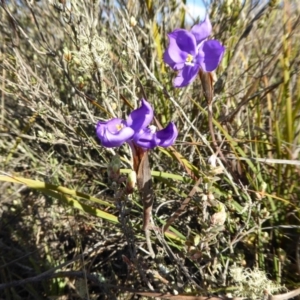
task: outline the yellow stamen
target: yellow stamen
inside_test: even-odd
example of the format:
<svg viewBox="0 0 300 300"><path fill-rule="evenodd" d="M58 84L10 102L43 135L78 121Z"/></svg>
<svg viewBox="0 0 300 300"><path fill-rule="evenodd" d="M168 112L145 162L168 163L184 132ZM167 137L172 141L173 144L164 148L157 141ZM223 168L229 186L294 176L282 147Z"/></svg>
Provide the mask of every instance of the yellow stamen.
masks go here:
<svg viewBox="0 0 300 300"><path fill-rule="evenodd" d="M119 132L124 126L123 124L117 124L116 127Z"/></svg>
<svg viewBox="0 0 300 300"><path fill-rule="evenodd" d="M193 56L190 54L189 53L186 59L186 62L189 63L193 61Z"/></svg>

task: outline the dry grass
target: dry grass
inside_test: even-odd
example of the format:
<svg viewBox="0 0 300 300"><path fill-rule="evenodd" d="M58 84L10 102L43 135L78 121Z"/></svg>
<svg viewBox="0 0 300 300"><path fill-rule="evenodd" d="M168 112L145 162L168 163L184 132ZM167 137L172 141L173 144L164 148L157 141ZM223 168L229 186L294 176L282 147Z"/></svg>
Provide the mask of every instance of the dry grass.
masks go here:
<svg viewBox="0 0 300 300"><path fill-rule="evenodd" d="M299 155L300 145L299 8L298 0L264 1L214 0L209 8L214 36L226 46L226 54L216 73L213 119L215 135L225 160L213 161L215 153L208 127L207 105L198 78L189 88L175 89L171 86L174 73L162 62L162 55L168 43L166 34L178 27L190 28L184 1L168 1L163 5L158 1L77 1L1 1L0 72L0 180L0 299L144 299L137 292L155 292L194 296L223 295L261 299L266 293L281 293L283 286L291 290L300 286L299 235ZM157 229L152 232L152 242L156 255L155 259L149 258L142 229L142 210L137 193L125 201L119 201L116 194L123 186L110 182L106 170L115 152L121 156L125 175L130 168L130 153L126 146L112 150L101 147L95 137L95 125L98 120L106 120L114 116L125 117L145 94L155 109L156 117L163 126L173 119L180 133L174 149L157 149L150 153L155 195L153 214ZM170 234L164 237L158 229L183 205L184 212L172 221Z"/></svg>

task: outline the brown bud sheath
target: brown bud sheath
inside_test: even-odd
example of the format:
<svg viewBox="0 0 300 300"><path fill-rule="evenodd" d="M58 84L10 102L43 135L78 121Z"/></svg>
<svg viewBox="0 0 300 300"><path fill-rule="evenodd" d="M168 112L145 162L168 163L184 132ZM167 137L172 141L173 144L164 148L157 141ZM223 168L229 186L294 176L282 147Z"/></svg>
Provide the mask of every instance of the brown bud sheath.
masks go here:
<svg viewBox="0 0 300 300"><path fill-rule="evenodd" d="M152 184L150 167L149 165L148 152L144 152L144 154L140 162L137 174L137 185L143 202L144 214L143 221L144 219L143 230L144 230L148 229L152 212L153 199L153 195Z"/></svg>
<svg viewBox="0 0 300 300"><path fill-rule="evenodd" d="M142 200L143 206L143 229L145 232L146 241L150 256L153 258L156 257L152 247L150 233L150 225L152 212L153 198L153 192L151 174L148 156L148 152L145 150L133 144L132 143L133 153L133 157L134 169L137 174L137 186Z"/></svg>
<svg viewBox="0 0 300 300"><path fill-rule="evenodd" d="M213 96L213 78L211 73L209 72L205 72L200 69L199 74L199 75L203 89L204 95L206 100L209 106L212 102Z"/></svg>

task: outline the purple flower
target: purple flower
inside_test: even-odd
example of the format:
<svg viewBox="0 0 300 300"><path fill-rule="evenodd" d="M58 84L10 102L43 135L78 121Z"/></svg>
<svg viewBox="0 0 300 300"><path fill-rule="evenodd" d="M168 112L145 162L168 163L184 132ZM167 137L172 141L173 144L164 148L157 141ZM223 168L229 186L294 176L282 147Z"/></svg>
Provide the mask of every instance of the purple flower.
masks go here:
<svg viewBox="0 0 300 300"><path fill-rule="evenodd" d="M164 55L164 61L172 68L177 71L179 71L173 83L174 87L184 87L193 81L197 75L200 68L205 72L211 72L217 68L222 58L225 49L218 40L207 40L212 31L212 27L208 16L206 16L205 20L199 24L193 26L190 32L184 29L176 29L172 32L168 34L169 40L169 46Z"/></svg>
<svg viewBox="0 0 300 300"><path fill-rule="evenodd" d="M108 148L121 146L123 143L133 141L136 145L146 149L151 149L157 146L167 147L173 144L178 134L177 128L172 122L165 128L157 132L153 128L153 126L149 126L153 118L154 114L153 110L149 103L146 100L142 99L141 107L132 111L126 120L115 118L105 122L99 121L96 126L96 134L103 146Z"/></svg>
<svg viewBox="0 0 300 300"><path fill-rule="evenodd" d="M148 128L143 129L134 135L133 140L135 144L143 148L148 149L152 149L157 146L163 147L167 147L173 144L178 134L177 128L173 122L170 122L165 128L157 132L155 127L151 126Z"/></svg>

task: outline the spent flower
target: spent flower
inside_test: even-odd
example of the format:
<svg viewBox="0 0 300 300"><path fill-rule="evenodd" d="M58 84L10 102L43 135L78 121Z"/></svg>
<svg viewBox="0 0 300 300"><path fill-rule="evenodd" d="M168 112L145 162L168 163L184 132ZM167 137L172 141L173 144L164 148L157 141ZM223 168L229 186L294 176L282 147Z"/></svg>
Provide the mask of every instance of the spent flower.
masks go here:
<svg viewBox="0 0 300 300"><path fill-rule="evenodd" d="M193 26L190 31L183 29L176 29L172 32L168 34L169 42L169 46L165 52L163 58L166 64L176 71L179 71L173 83L174 87L182 87L186 86L194 80L200 69L205 72L210 72L215 70L218 66L223 56L225 49L218 40L208 40L212 30L212 26L207 15L205 20L199 24Z"/></svg>

